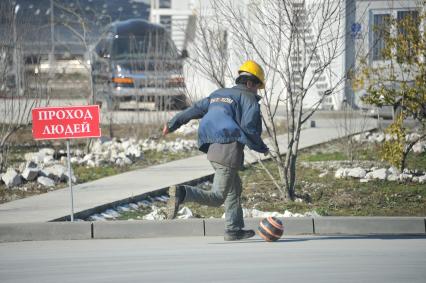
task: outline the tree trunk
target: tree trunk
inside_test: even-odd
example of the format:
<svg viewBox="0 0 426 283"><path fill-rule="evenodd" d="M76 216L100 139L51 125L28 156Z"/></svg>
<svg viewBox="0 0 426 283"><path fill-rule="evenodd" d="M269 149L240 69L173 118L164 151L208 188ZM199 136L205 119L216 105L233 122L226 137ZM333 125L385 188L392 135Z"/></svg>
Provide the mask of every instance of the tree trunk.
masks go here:
<svg viewBox="0 0 426 283"><path fill-rule="evenodd" d="M406 167L406 163L409 152L410 152L416 143L422 140L426 137L426 134L425 134L421 136L416 140L414 141L409 144L408 145L403 152L403 154L400 165L400 171L403 172L403 171Z"/></svg>
<svg viewBox="0 0 426 283"><path fill-rule="evenodd" d="M290 162L288 170L289 172L289 183L288 192L288 196L293 202L295 199L295 195L296 175L296 165L297 155L293 154L290 157Z"/></svg>

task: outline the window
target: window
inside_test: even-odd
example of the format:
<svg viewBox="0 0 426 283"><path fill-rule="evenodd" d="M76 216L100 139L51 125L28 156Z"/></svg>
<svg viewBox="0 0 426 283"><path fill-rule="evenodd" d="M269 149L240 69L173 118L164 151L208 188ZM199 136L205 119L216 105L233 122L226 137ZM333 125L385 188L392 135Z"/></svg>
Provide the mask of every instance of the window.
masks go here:
<svg viewBox="0 0 426 283"><path fill-rule="evenodd" d="M417 21L418 19L418 11L413 10L411 11L398 11L397 14L397 20L400 21L401 21L409 17L413 20Z"/></svg>
<svg viewBox="0 0 426 283"><path fill-rule="evenodd" d="M374 16L373 14L373 19L372 34L373 32L372 40L373 48L372 53L373 60L383 60L384 58L383 53L385 46L385 37L389 35L390 31L390 26L388 23L390 15L391 14L375 14Z"/></svg>
<svg viewBox="0 0 426 283"><path fill-rule="evenodd" d="M160 18L160 24L164 26L168 33L171 34L172 18L172 16L168 15L161 15Z"/></svg>
<svg viewBox="0 0 426 283"><path fill-rule="evenodd" d="M397 13L398 35L403 41L407 43L407 50L403 49L397 48L397 59L399 62L403 62L407 60L413 59L414 53L412 49L412 44L417 43L420 39L419 27L420 23L418 15L418 11L412 10L410 11L398 11Z"/></svg>
<svg viewBox="0 0 426 283"><path fill-rule="evenodd" d="M171 0L159 0L159 8L171 8Z"/></svg>

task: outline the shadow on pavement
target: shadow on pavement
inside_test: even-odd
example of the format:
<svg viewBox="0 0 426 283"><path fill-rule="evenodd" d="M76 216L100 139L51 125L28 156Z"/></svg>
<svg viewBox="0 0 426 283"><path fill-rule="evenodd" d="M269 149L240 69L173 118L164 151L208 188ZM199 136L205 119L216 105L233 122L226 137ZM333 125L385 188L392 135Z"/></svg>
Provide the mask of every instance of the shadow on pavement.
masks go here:
<svg viewBox="0 0 426 283"><path fill-rule="evenodd" d="M285 236L277 241L270 243L280 243L301 242L308 241L329 240L361 240L366 239L389 240L409 240L422 239L426 239L426 235L359 235L337 236L323 236L317 235L319 236L300 237L302 238L295 237L287 238ZM227 244L240 244L265 243L266 241L262 239L249 239L241 241L226 241L219 243L209 243L212 244L220 244L218 245Z"/></svg>

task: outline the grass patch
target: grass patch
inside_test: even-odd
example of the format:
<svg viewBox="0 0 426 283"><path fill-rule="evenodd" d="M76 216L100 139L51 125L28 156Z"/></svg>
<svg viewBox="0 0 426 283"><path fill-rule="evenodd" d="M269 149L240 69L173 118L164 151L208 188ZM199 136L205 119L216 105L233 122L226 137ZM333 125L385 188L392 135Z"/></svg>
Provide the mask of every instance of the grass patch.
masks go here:
<svg viewBox="0 0 426 283"><path fill-rule="evenodd" d="M306 161L311 162L320 161L339 160L347 160L347 158L345 154L340 152L334 152L326 153L328 152L322 153L320 153L322 152L311 155L307 154L302 157L301 156L301 161Z"/></svg>
<svg viewBox="0 0 426 283"><path fill-rule="evenodd" d="M134 220L138 219L142 219L142 216L150 213L153 210L149 207L141 207L136 211L121 212L119 217L117 217L117 220L127 220L134 219Z"/></svg>
<svg viewBox="0 0 426 283"><path fill-rule="evenodd" d="M426 216L426 185L412 182L371 181L367 183L362 183L357 179L335 179L332 170L323 178L317 177L322 171L298 166L296 191L297 197L303 199L303 202L286 202L281 198L281 194L260 165L253 165L240 172L244 190L242 198L243 208L254 208L264 211L276 211L282 213L286 210L296 213L303 213L315 210L319 215L331 216ZM338 141L303 150L298 161L310 162L315 161L345 160L344 147L341 142ZM377 160L377 144L364 144L362 148L358 147L354 153L361 160ZM190 205L189 206L195 214L205 217L221 217L224 208L209 208L205 206ZM426 153L418 154L410 153L408 161L408 168L426 171ZM273 162L269 161L263 163L276 179L278 177L278 171L276 166ZM383 163L383 167L389 166Z"/></svg>
<svg viewBox="0 0 426 283"><path fill-rule="evenodd" d="M87 182L114 175L124 172L129 169L123 167L119 167L110 165L106 165L101 167L96 167L88 169L86 166L72 166L74 171L75 176L77 177L78 183L83 183Z"/></svg>
<svg viewBox="0 0 426 283"><path fill-rule="evenodd" d="M426 172L426 152L421 153L421 154L410 152L408 155L406 163L407 168L415 170L414 169L420 170L424 172Z"/></svg>

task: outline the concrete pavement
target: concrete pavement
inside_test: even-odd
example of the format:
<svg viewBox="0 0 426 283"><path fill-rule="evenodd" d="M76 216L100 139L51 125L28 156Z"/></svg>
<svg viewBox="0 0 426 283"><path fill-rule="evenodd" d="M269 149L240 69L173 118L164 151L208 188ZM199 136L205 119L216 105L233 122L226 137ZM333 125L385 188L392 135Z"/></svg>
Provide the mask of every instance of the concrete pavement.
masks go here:
<svg viewBox="0 0 426 283"><path fill-rule="evenodd" d="M274 243L266 243L258 237L241 242L224 242L222 237L210 237L160 238L116 240L94 240L0 243L0 278L3 283L38 282L89 282L238 282L323 282L328 283L339 282L398 282L423 283L426 277L426 237L366 236L288 236Z"/></svg>
<svg viewBox="0 0 426 283"><path fill-rule="evenodd" d="M133 171L74 186L74 211L76 217L84 218L99 210L103 210L110 206L140 200L149 193L165 191L170 185L185 183L206 178L212 175L214 171L204 155L193 157ZM14 201L6 203L0 205L0 223L21 223L44 222L61 219L63 220L70 215L70 193L68 187L51 192ZM338 120L321 120L316 122L316 128L309 128L302 131L300 143L300 148L305 148L345 136L345 131ZM346 133L354 133L375 128L375 121L359 121L358 126L353 125ZM258 157L263 158L263 156L246 150L246 163L256 162ZM286 135L279 136L280 146L284 154L287 140Z"/></svg>

